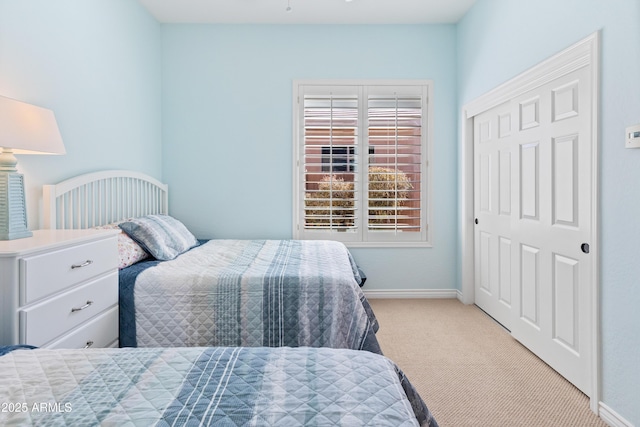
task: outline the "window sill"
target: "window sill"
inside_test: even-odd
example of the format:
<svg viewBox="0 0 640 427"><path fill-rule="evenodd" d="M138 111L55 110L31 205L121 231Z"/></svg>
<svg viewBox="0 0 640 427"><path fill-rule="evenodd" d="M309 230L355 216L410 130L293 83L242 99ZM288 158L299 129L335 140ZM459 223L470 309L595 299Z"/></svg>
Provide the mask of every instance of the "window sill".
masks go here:
<svg viewBox="0 0 640 427"><path fill-rule="evenodd" d="M431 248L434 246L428 242L342 242L349 248Z"/></svg>

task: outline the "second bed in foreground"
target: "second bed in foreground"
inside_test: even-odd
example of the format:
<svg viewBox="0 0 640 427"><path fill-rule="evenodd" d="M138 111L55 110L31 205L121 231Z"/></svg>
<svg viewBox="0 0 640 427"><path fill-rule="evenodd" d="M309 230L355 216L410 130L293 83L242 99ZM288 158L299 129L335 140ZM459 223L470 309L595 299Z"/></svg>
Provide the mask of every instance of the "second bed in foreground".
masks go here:
<svg viewBox="0 0 640 427"><path fill-rule="evenodd" d="M7 385L0 390L0 401L21 404L16 411L0 413L0 424L4 426L17 425L137 425L151 426L187 425L328 426L438 426L429 410L408 380L395 364L383 356L364 351L320 348L245 348L206 348L51 350L45 349L13 351L0 357L0 383Z"/></svg>

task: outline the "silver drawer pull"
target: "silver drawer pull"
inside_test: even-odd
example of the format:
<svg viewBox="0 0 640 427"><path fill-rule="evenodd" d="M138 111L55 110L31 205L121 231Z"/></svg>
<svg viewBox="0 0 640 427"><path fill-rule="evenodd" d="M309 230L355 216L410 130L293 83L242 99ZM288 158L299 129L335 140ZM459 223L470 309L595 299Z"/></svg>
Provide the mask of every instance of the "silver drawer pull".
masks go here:
<svg viewBox="0 0 640 427"><path fill-rule="evenodd" d="M93 303L93 301L88 300L85 305L81 306L83 307L76 308L72 308L71 311L72 313L76 312L81 311L90 307Z"/></svg>
<svg viewBox="0 0 640 427"><path fill-rule="evenodd" d="M93 262L93 260L86 260L84 263L80 264L73 264L71 267L71 269L75 269L85 267L91 265Z"/></svg>
<svg viewBox="0 0 640 427"><path fill-rule="evenodd" d="M83 349L87 349L91 347L94 343L94 341L87 341L85 347L84 345Z"/></svg>

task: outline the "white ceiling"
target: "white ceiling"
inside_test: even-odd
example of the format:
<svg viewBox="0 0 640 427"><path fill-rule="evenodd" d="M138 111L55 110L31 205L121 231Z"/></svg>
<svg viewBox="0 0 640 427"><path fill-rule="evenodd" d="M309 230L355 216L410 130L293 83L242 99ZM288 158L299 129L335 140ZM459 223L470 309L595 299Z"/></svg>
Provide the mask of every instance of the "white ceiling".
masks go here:
<svg viewBox="0 0 640 427"><path fill-rule="evenodd" d="M427 23L456 23L470 8L476 0L295 0L138 0L160 23L254 23L277 24L404 24ZM292 9L288 14L286 9L289 4Z"/></svg>

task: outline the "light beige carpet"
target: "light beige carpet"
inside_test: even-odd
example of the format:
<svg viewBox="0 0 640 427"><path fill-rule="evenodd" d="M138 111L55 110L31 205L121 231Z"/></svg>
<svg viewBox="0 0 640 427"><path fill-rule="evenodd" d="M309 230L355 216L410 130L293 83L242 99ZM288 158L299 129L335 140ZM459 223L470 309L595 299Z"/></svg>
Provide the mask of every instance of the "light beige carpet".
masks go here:
<svg viewBox="0 0 640 427"><path fill-rule="evenodd" d="M441 427L492 426L496 427L533 426L607 426L589 408L589 399L582 393L510 336L500 325L475 306L463 304L456 300L440 299L403 299L389 300L371 299L370 302L380 323L380 329L377 335L385 355L397 363L417 389Z"/></svg>

